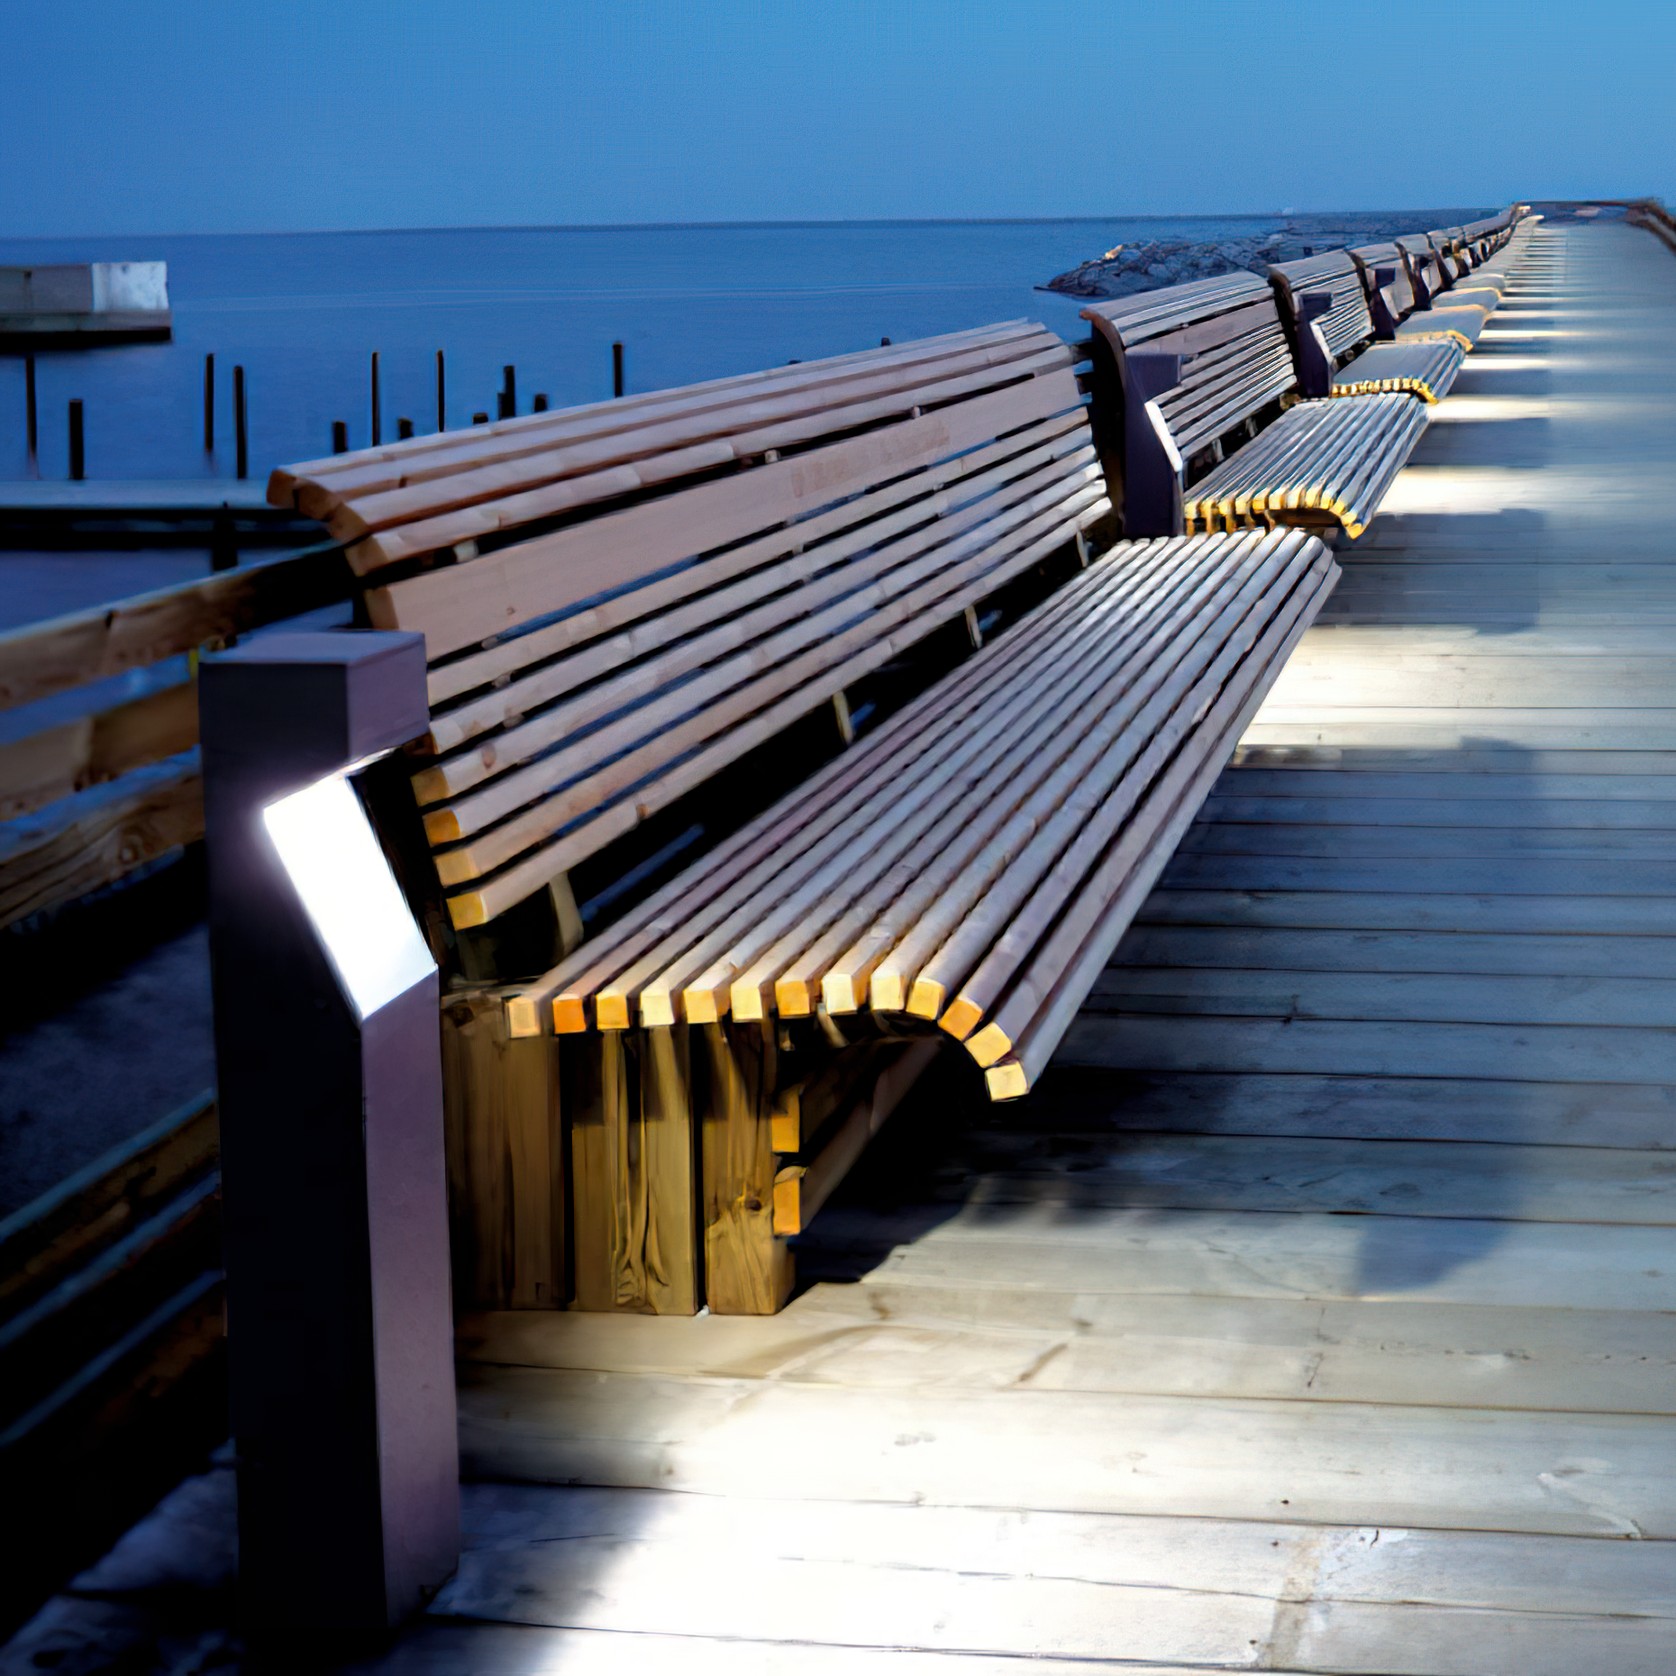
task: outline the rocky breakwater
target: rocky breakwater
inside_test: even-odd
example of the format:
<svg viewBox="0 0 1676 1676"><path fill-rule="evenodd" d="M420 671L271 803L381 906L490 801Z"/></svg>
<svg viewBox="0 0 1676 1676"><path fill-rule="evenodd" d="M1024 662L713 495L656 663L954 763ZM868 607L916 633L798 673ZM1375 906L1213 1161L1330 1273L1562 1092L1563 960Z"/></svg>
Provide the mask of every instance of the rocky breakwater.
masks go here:
<svg viewBox="0 0 1676 1676"><path fill-rule="evenodd" d="M1037 288L1089 299L1107 299L1244 270L1264 277L1269 266L1347 246L1383 241L1484 212L1450 211L1445 220L1422 219L1411 214L1398 218L1374 216L1289 219L1242 234L1201 241L1178 238L1133 241L1120 245L1045 282Z"/></svg>

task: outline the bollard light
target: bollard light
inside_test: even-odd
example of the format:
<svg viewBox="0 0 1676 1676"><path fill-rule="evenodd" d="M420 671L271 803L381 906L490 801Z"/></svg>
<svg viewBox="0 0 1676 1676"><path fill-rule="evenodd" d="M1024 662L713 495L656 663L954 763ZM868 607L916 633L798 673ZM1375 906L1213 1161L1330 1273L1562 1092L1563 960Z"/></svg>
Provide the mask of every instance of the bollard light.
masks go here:
<svg viewBox="0 0 1676 1676"><path fill-rule="evenodd" d="M455 1566L458 1548L458 1476L441 1095L438 974L363 808L356 783L371 763L427 727L423 639L410 634L274 634L202 662L200 691L227 1276L230 1393L238 1478L241 1618L252 1636L386 1628L418 1608Z"/></svg>

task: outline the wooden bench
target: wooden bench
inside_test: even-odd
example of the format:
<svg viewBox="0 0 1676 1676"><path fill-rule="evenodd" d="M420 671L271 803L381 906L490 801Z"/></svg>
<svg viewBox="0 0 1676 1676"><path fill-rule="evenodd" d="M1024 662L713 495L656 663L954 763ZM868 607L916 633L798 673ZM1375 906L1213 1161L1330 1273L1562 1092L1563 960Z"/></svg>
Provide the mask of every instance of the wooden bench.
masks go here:
<svg viewBox="0 0 1676 1676"><path fill-rule="evenodd" d="M1408 395L1374 394L1301 401L1294 350L1273 286L1243 272L1090 306L1082 314L1093 323L1116 368L1105 386L1111 398L1103 429L1120 440L1124 530L1130 536L1286 524L1360 535L1425 427L1426 404Z"/></svg>
<svg viewBox="0 0 1676 1676"><path fill-rule="evenodd" d="M1122 543L1090 559L1085 539L1111 511L1071 350L1039 325L1013 324L401 444L276 472L271 495L327 522L363 581L367 621L426 635L432 729L416 749L408 808L380 804L380 824L455 983L444 1030L457 1296L462 1306L772 1311L792 1283L788 1245L941 1043L962 1042L995 1099L1022 1094L1039 1072L1337 572L1327 549L1300 530ZM561 958L530 980L532 937L504 928L532 912ZM417 866L403 829L418 817L429 859ZM877 683L940 645L891 695ZM803 727L837 708L818 748Z"/></svg>
<svg viewBox="0 0 1676 1676"><path fill-rule="evenodd" d="M1451 334L1396 342L1394 328L1382 337L1370 309L1370 297L1362 268L1349 250L1340 250L1271 267L1270 278L1296 343L1300 393L1311 399L1400 392L1433 404L1448 393L1467 353Z"/></svg>

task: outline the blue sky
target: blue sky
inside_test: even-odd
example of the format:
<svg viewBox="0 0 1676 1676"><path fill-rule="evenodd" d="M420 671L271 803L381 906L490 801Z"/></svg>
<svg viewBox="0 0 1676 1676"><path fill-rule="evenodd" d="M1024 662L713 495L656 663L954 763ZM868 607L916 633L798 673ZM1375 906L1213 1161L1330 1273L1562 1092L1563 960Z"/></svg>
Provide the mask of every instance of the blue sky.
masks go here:
<svg viewBox="0 0 1676 1676"><path fill-rule="evenodd" d="M1472 0L1471 5L1312 0L690 0L0 0L0 233L13 236L369 227L897 217L1034 217L1486 204L1518 197L1632 195L1675 188L1676 104L1669 92L1676 14L1671 0Z"/></svg>

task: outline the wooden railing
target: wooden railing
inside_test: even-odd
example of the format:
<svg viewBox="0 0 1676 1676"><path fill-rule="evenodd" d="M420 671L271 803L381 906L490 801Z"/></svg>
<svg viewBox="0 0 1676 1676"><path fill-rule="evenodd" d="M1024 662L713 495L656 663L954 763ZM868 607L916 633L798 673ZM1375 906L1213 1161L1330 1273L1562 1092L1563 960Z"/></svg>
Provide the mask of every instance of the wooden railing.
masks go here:
<svg viewBox="0 0 1676 1676"><path fill-rule="evenodd" d="M236 635L346 597L345 571L335 548L316 548L103 605L0 635L0 711L40 704L41 725L0 743L0 930L42 916L121 880L203 835L202 800L198 769L195 653ZM85 706L47 702L124 674L137 677L128 692Z"/></svg>
<svg viewBox="0 0 1676 1676"><path fill-rule="evenodd" d="M65 1578L93 1558L225 1436L217 1120L213 1098L205 1093L0 1223L0 1504L18 1511L0 1578L0 1640Z"/></svg>

